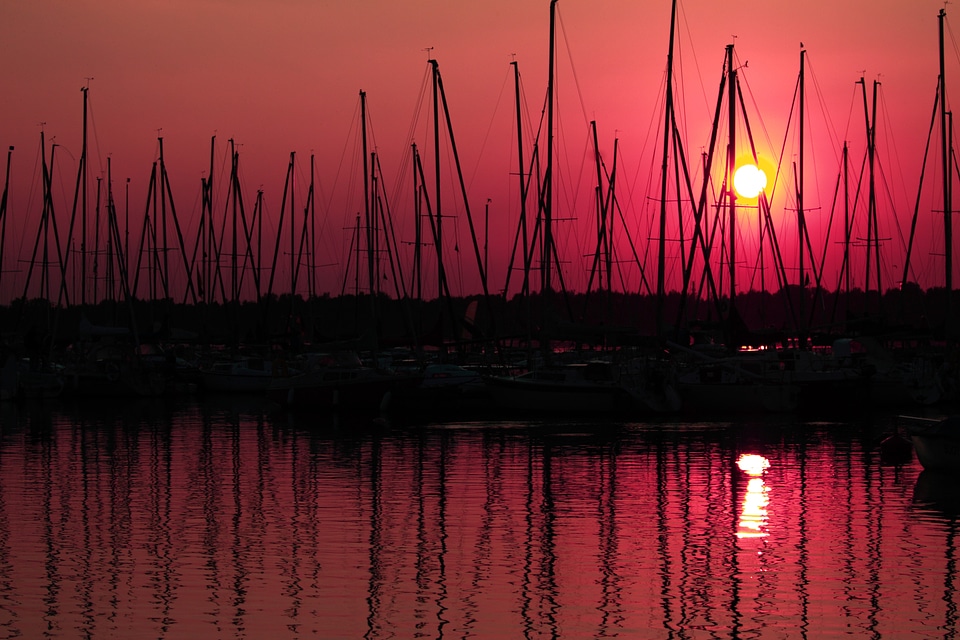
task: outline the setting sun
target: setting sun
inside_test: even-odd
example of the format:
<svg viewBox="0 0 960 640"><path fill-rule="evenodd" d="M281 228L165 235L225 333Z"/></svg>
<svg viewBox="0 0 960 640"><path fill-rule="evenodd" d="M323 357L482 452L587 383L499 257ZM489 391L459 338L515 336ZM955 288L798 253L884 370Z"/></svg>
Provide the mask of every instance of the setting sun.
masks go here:
<svg viewBox="0 0 960 640"><path fill-rule="evenodd" d="M758 166L751 164L741 166L737 169L734 175L734 186L738 195L745 198L756 198L763 190L767 184L766 174Z"/></svg>

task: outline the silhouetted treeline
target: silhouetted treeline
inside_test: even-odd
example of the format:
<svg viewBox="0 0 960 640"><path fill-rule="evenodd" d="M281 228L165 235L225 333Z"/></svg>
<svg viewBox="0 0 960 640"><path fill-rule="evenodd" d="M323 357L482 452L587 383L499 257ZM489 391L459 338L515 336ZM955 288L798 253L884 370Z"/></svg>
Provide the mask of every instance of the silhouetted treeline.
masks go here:
<svg viewBox="0 0 960 640"><path fill-rule="evenodd" d="M57 308L43 299L17 300L0 308L0 327L7 345L25 340L48 345L69 345L94 327L125 327L140 341L166 341L229 345L272 344L293 348L308 343L350 342L361 348L434 345L443 342L488 342L494 339L517 343L543 336L589 344L628 344L660 336L675 339L699 327L715 327L737 319L740 338L772 342L802 334L816 341L843 335L889 335L895 333L917 333L936 339L945 337L946 298L944 289L922 290L913 284L883 294L854 290L848 295L806 289L801 300L799 286L779 292L745 292L737 296L733 315L728 300L689 300L682 306L679 293L670 293L663 302L664 326L657 330L657 298L647 295L599 292L570 294L555 291L547 301L541 295L484 298L476 296L424 301L352 295L306 298L278 295L256 302L197 304L180 304L169 300L105 301L92 305ZM960 308L955 291L952 309Z"/></svg>

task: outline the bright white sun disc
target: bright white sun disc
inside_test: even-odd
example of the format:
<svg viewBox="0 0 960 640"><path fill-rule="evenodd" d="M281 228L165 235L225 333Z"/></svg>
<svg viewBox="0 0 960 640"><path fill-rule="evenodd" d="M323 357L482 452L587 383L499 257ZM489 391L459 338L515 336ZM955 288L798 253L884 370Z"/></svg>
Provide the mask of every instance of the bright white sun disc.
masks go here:
<svg viewBox="0 0 960 640"><path fill-rule="evenodd" d="M736 191L741 197L748 198L756 198L764 189L767 183L767 179L765 174L757 165L744 165L737 169L734 175L734 186Z"/></svg>

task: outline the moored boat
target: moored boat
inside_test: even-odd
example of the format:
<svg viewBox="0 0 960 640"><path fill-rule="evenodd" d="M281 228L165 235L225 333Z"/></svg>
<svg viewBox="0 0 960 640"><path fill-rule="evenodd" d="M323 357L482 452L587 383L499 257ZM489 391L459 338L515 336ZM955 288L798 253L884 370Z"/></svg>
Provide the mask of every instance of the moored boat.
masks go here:
<svg viewBox="0 0 960 640"><path fill-rule="evenodd" d="M270 360L260 357L244 357L239 359L216 362L209 366L201 368L200 375L203 387L207 391L234 393L264 393L273 378L273 366Z"/></svg>
<svg viewBox="0 0 960 640"><path fill-rule="evenodd" d="M485 378L496 408L508 411L518 411L534 413L573 413L604 414L628 412L634 404L633 398L627 388L621 383L618 367L610 363L598 361L545 367L514 376L490 376Z"/></svg>
<svg viewBox="0 0 960 640"><path fill-rule="evenodd" d="M960 473L960 414L938 419L908 416L899 416L899 422L905 432L911 439L919 461L925 470L943 472Z"/></svg>
<svg viewBox="0 0 960 640"><path fill-rule="evenodd" d="M385 410L393 393L401 393L419 384L423 377L418 374L399 374L386 369L364 366L354 354L314 354L305 360L305 370L294 375L274 377L266 389L267 397L287 408L302 410L347 410L356 409L375 413Z"/></svg>

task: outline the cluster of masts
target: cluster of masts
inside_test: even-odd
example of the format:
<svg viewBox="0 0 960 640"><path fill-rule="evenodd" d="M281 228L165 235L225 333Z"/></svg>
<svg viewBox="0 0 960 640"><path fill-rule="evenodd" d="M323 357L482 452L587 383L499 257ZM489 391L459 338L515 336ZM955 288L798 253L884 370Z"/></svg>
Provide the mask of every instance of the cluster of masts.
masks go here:
<svg viewBox="0 0 960 640"><path fill-rule="evenodd" d="M36 295L61 305L95 303L108 297L174 299L172 273L181 271L183 303L237 302L249 296L258 300L282 293L318 295L314 156L310 158L310 182L301 212L294 196L294 153L290 155L279 218L265 244L263 189L259 189L251 212L244 203L239 176L239 153L230 139L230 170L223 218L214 211L214 174L215 136L211 141L210 170L202 181L200 220L195 241L188 239L178 217L163 154L163 139L158 130L159 154L151 173L140 237L130 238L128 178L126 182L126 223L120 228L109 156L105 178L96 178L96 217L92 226L88 220L87 87L82 88L84 116L82 148L68 228L59 228L52 195L55 144L48 155L42 130L43 206L24 280L22 299ZM642 279L639 292L655 296L658 331L681 322L688 298L712 300L720 316L735 312L737 298L738 238L738 154L759 158L746 114L732 43L727 48L709 146L703 154L703 180L698 190L693 183L675 109L673 76L676 4L674 0L668 53L656 241L658 260L655 285L648 279L633 240L628 237ZM424 294L424 247L432 248L438 297L452 296L444 254L445 218L441 186L441 137L449 141L483 295L489 297L489 210L482 239L470 208L439 66L432 58L434 176L427 177L417 144L412 145L416 218L411 274L404 274L397 238L385 193L378 155L367 150L366 95L360 91L363 145L364 210L356 216L341 293L380 295L384 280L394 282L393 296L422 298ZM526 296L537 289L546 300L564 284L555 239L554 101L556 0L550 2L550 53L543 146L534 141L532 154L525 153L520 127L521 114L519 68L514 59L521 209L502 295L508 294L515 260L524 276L519 291ZM828 288L824 278L825 246L820 256L810 239L805 220L804 186L805 50L801 49L799 84L799 152L795 168L798 278L789 277L762 183L755 194L758 214L761 269L766 244L781 289L796 281L801 295L788 301L798 330L803 332L810 302L806 289L809 283L818 291ZM615 197L616 146L612 171L607 172L597 153L596 245L588 283L611 289L614 278L613 231L619 207ZM939 121L943 173L944 287L952 292L952 115L947 108L943 48L945 10L939 12L940 70L934 119ZM880 239L875 192L877 81L873 88L873 109L869 108L866 82L861 79L867 135L866 289L882 294ZM668 241L674 213L670 203L676 203L679 222L680 318L666 318ZM844 194L843 259L837 289L851 287L852 211ZM12 150L10 146L0 216L0 265L4 264L7 204ZM912 220L901 282L908 282L919 200ZM711 175L720 175L719 197L712 197ZM847 145L843 145L843 185L847 186ZM276 278L284 269L289 269L289 289ZM272 262L262 263L272 238ZM530 282L532 271L539 271L539 288ZM765 179L754 167L753 181ZM746 129L746 141L738 139L738 131ZM101 201L107 215L100 219ZM596 150L596 126L591 123ZM719 128L725 119L726 135Z"/></svg>

